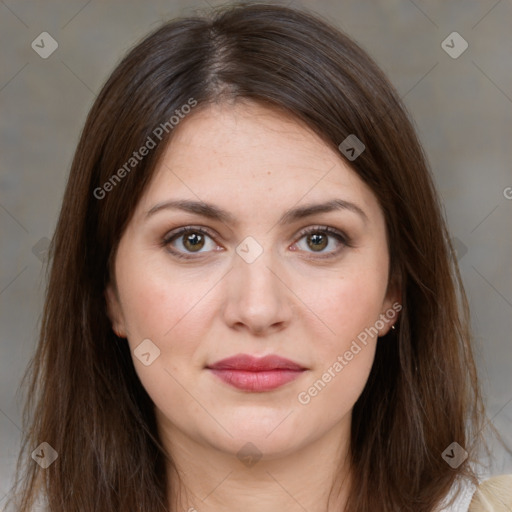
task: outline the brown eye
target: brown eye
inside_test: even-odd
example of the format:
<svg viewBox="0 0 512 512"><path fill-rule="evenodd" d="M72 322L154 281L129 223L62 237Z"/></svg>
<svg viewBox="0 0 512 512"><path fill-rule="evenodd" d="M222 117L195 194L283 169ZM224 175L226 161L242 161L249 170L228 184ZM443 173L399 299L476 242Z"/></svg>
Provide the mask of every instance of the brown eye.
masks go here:
<svg viewBox="0 0 512 512"><path fill-rule="evenodd" d="M199 255L210 251L208 249L214 249L218 246L214 242L211 234L202 228L189 226L170 233L162 240L162 244L164 247L168 247L168 251L178 257L186 258L195 253ZM210 242L210 248L208 248L208 239ZM202 250L206 248L208 250Z"/></svg>
<svg viewBox="0 0 512 512"><path fill-rule="evenodd" d="M204 239L204 235L200 233L195 232L191 232L188 234L182 235L183 245L187 250L194 252L199 250L203 247L205 242Z"/></svg>
<svg viewBox="0 0 512 512"><path fill-rule="evenodd" d="M315 253L320 257L324 258L336 256L345 247L351 247L350 241L349 237L342 232L327 226L316 226L318 227L307 228L300 233L300 238L296 245L307 253ZM300 247L300 242L305 238L305 247ZM330 250L324 250L329 247Z"/></svg>
<svg viewBox="0 0 512 512"><path fill-rule="evenodd" d="M320 251L324 249L328 244L328 237L324 233L319 232L312 234L308 235L306 239L309 247L316 251Z"/></svg>

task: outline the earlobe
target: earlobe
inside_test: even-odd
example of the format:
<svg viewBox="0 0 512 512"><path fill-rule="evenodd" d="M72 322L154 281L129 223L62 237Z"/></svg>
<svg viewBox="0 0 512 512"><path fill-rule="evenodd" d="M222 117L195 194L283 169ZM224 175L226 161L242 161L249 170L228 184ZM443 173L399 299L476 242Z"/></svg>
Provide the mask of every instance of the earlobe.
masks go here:
<svg viewBox="0 0 512 512"><path fill-rule="evenodd" d="M402 303L402 297L401 288L399 280L394 280L388 285L388 290L384 304L384 309L382 312L380 317L385 325L382 326L382 329L379 328L379 337L385 336L390 332L397 332L398 323L399 323L400 312L403 308Z"/></svg>
<svg viewBox="0 0 512 512"><path fill-rule="evenodd" d="M122 312L117 292L114 287L113 283L109 283L105 289L105 297L107 309L107 314L111 322L112 328L114 332L117 336L121 338L125 338L126 334L124 322L124 318Z"/></svg>

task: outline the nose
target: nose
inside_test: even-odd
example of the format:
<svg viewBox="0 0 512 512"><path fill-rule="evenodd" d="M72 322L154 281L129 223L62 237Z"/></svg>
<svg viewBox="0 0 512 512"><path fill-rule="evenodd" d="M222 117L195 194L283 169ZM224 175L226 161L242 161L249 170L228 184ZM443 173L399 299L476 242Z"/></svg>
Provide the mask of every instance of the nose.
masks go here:
<svg viewBox="0 0 512 512"><path fill-rule="evenodd" d="M278 263L271 250L265 250L253 261L245 259L238 254L234 254L233 269L226 275L226 299L224 311L224 320L230 327L240 331L245 329L252 334L260 336L284 329L290 322L293 312L292 304L294 295L287 285L283 268Z"/></svg>

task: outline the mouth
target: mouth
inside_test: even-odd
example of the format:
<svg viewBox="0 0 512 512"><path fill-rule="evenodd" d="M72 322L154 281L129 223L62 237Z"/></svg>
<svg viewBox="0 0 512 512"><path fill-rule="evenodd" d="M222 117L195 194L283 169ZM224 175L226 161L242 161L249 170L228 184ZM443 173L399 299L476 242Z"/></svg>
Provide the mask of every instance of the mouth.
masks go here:
<svg viewBox="0 0 512 512"><path fill-rule="evenodd" d="M271 355L261 358L257 358L245 354L241 354L230 358L224 359L206 367L213 374L229 385L241 390L253 392L261 392L274 390L296 379L308 369L293 361L275 355Z"/></svg>

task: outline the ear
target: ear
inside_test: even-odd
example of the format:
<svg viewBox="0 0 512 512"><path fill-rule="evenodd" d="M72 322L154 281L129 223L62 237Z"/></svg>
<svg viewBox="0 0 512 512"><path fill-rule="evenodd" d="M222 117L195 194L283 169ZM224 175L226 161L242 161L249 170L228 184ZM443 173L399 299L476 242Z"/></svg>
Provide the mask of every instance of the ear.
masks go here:
<svg viewBox="0 0 512 512"><path fill-rule="evenodd" d="M113 330L118 337L126 338L126 333L125 322L117 290L115 286L110 282L105 289L105 297L107 308L107 314L111 322Z"/></svg>
<svg viewBox="0 0 512 512"><path fill-rule="evenodd" d="M392 326L397 326L394 324L398 324L399 312L403 308L402 304L401 279L397 276L392 276L389 280L388 286L381 313L380 319L384 325L382 329L379 329L379 337L385 336L390 330Z"/></svg>

